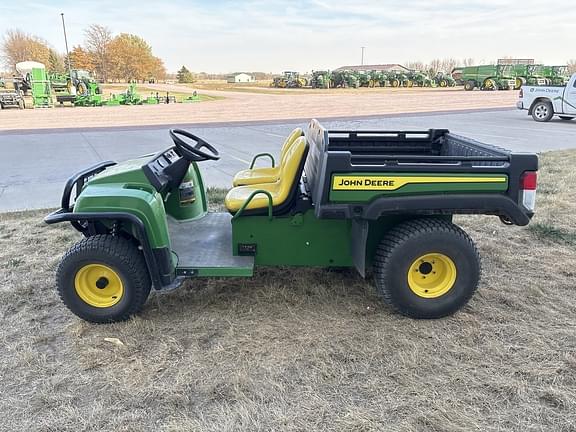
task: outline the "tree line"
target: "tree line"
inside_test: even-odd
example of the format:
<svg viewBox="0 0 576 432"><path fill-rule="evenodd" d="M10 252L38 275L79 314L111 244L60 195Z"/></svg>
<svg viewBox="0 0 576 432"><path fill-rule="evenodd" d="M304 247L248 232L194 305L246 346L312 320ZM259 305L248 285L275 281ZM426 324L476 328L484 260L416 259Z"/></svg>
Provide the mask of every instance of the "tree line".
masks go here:
<svg viewBox="0 0 576 432"><path fill-rule="evenodd" d="M166 75L166 71L163 61L154 55L151 47L144 39L137 35L125 33L114 35L108 27L95 24L84 30L85 39L83 45L73 46L68 57L64 54L59 53L40 37L15 29L6 31L0 46L0 52L4 65L11 70L15 71L15 65L20 62L30 60L45 64L49 72L58 73L63 73L68 69L68 61L72 69L86 70L92 73L97 79L105 81L144 81L164 79Z"/></svg>

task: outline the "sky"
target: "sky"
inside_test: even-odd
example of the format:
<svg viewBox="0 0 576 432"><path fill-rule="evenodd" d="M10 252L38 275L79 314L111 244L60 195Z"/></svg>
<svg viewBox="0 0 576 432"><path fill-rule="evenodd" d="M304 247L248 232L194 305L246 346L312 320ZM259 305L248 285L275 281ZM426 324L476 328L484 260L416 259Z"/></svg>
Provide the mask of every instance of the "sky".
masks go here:
<svg viewBox="0 0 576 432"><path fill-rule="evenodd" d="M339 66L361 64L361 46L365 47L364 64L427 62L435 58L473 58L480 63L489 62L501 57L530 58L549 64L563 64L576 57L576 9L571 1L549 0L333 0L258 0L236 1L220 0L174 1L70 0L22 1L0 0L0 36L8 29L17 28L45 39L60 52L65 51L60 14L64 12L70 48L83 43L85 27L95 23L107 26L116 34L122 32L138 34L148 41L156 55L163 59L169 72L174 72L183 65L196 72L223 73L238 71L280 72L286 70L305 72L315 69L333 69Z"/></svg>

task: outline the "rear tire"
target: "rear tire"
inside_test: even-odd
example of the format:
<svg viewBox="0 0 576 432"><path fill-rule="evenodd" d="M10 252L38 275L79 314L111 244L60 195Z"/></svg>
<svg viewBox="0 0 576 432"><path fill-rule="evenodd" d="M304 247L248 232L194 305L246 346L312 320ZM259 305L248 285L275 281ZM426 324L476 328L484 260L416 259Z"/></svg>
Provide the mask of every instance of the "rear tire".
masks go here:
<svg viewBox="0 0 576 432"><path fill-rule="evenodd" d="M429 218L412 220L399 224L388 232L378 246L374 262L374 269L376 288L385 301L402 314L413 318L428 319L440 318L453 314L467 304L477 288L480 275L480 259L473 241L463 230L446 220Z"/></svg>
<svg viewBox="0 0 576 432"><path fill-rule="evenodd" d="M96 323L106 323L124 321L141 310L147 299L151 288L151 284L147 267L142 252L131 242L123 238L106 235L96 235L82 240L72 247L61 260L56 276L58 293L65 305L76 315L84 320Z"/></svg>
<svg viewBox="0 0 576 432"><path fill-rule="evenodd" d="M546 101L540 101L535 104L532 108L531 114L534 120L538 122L547 122L551 120L554 114L553 107L551 103Z"/></svg>

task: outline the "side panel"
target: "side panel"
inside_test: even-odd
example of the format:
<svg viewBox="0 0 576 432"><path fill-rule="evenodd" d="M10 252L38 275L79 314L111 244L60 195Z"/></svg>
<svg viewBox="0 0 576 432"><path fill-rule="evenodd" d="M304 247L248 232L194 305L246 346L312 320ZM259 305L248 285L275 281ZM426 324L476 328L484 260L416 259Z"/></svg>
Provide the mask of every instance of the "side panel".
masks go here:
<svg viewBox="0 0 576 432"><path fill-rule="evenodd" d="M320 220L315 217L312 209L307 212L285 217L276 217L271 220L266 216L244 216L232 220L233 234L233 252L237 256L240 248L256 250L255 265L324 266L340 266L349 267L353 266L351 250L351 222L347 220L332 220L324 219Z"/></svg>
<svg viewBox="0 0 576 432"><path fill-rule="evenodd" d="M379 196L396 195L437 194L471 192L505 192L508 188L508 177L503 174L492 175L488 174L458 174L396 173L347 173L332 175L330 195L330 202L367 202Z"/></svg>

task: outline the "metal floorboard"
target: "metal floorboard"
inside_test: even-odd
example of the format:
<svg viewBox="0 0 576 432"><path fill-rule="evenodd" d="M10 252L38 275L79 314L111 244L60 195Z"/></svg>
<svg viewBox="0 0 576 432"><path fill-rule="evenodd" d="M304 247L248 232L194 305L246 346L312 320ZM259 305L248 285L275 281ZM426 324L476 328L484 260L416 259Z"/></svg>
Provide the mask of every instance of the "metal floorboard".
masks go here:
<svg viewBox="0 0 576 432"><path fill-rule="evenodd" d="M231 215L227 213L209 213L201 219L187 222L180 222L170 219L168 224L173 251L179 256L178 268L252 268L254 260L251 256L233 256Z"/></svg>

